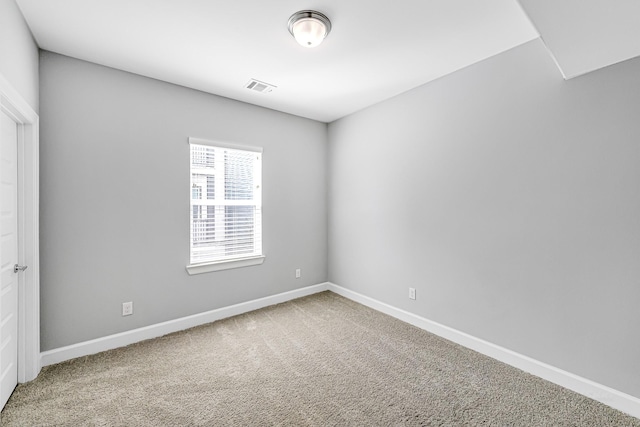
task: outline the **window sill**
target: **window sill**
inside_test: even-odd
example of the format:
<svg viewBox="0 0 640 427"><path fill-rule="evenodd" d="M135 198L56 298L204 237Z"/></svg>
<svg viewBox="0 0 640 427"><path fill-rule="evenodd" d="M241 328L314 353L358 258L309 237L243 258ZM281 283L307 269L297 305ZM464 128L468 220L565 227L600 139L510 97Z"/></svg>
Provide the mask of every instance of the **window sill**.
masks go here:
<svg viewBox="0 0 640 427"><path fill-rule="evenodd" d="M187 265L186 269L189 275L201 274L204 273L224 270L245 267L262 264L266 256L262 255L260 256L214 262Z"/></svg>

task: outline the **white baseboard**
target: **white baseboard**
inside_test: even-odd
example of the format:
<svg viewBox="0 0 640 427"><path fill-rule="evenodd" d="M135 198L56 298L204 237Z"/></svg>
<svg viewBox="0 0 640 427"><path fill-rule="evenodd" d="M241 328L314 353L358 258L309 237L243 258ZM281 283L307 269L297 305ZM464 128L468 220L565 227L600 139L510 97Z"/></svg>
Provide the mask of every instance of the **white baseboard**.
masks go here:
<svg viewBox="0 0 640 427"><path fill-rule="evenodd" d="M566 388L600 402L635 417L640 418L640 399L539 361L449 327L408 312L339 286L328 282L328 290L427 331L485 355Z"/></svg>
<svg viewBox="0 0 640 427"><path fill-rule="evenodd" d="M42 367L77 358L128 345L145 340L158 337L233 316L324 291L328 289L328 282L316 285L310 286L250 301L197 314L104 337L51 350L40 353Z"/></svg>
<svg viewBox="0 0 640 427"><path fill-rule="evenodd" d="M640 399L587 379L499 346L446 326L331 283L327 282L202 313L88 341L40 353L42 367L72 359L124 346L255 310L272 305L328 290L432 333L468 348L605 404L640 419Z"/></svg>

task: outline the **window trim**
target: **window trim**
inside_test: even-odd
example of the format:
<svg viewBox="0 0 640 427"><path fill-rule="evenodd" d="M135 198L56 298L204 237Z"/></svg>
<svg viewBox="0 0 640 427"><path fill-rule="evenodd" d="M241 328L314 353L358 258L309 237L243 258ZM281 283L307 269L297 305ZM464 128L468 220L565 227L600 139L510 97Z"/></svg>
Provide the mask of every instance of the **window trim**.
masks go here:
<svg viewBox="0 0 640 427"><path fill-rule="evenodd" d="M245 267L262 264L267 256L264 255L245 258L240 258L231 260L227 260L194 264L187 265L186 269L189 275L192 275L237 268Z"/></svg>
<svg viewBox="0 0 640 427"><path fill-rule="evenodd" d="M192 275L237 268L259 265L263 263L266 257L263 251L262 255L231 259L229 260L211 261L200 263L187 265L186 270L189 275ZM214 140L210 140L199 138L189 137L188 140L189 145L193 144L248 151L250 152L263 153L262 147L250 146Z"/></svg>
<svg viewBox="0 0 640 427"><path fill-rule="evenodd" d="M223 141L202 139L200 138L188 137L188 144L204 145L216 147L247 151L255 152L259 153L263 153L263 147L250 146L232 143L227 142Z"/></svg>

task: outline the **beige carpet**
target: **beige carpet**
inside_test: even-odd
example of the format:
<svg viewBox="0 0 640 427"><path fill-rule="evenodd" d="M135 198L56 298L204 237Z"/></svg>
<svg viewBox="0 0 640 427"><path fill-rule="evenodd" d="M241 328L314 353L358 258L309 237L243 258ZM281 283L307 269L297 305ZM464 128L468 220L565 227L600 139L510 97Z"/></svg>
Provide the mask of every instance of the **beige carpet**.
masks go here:
<svg viewBox="0 0 640 427"><path fill-rule="evenodd" d="M489 426L640 426L640 421L594 401L442 339L329 292L324 292L153 340L44 368L37 380L18 387L0 416L2 426L424 426L484 425Z"/></svg>

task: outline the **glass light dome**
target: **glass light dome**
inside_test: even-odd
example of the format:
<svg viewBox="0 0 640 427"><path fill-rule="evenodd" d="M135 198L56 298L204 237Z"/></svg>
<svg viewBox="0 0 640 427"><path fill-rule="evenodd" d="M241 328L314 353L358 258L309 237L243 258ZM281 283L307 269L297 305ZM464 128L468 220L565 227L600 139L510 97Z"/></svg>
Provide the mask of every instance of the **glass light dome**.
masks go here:
<svg viewBox="0 0 640 427"><path fill-rule="evenodd" d="M288 24L289 30L299 44L305 47L310 48L318 46L330 32L331 28L331 24L328 18L324 15L318 12L309 10L305 10L296 13L291 16Z"/></svg>

